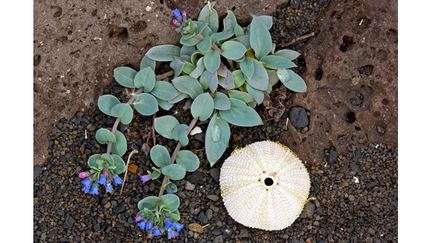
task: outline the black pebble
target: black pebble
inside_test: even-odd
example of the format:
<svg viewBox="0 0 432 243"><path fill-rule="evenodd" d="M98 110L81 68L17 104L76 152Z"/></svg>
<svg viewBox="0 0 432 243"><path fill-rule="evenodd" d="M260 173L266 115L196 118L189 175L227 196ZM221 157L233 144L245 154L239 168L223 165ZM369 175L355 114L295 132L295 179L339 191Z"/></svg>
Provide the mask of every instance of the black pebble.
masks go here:
<svg viewBox="0 0 432 243"><path fill-rule="evenodd" d="M300 129L301 129L308 126L309 124L309 118L306 109L302 107L298 106L294 107L292 107L289 111L289 119L291 123L295 128Z"/></svg>

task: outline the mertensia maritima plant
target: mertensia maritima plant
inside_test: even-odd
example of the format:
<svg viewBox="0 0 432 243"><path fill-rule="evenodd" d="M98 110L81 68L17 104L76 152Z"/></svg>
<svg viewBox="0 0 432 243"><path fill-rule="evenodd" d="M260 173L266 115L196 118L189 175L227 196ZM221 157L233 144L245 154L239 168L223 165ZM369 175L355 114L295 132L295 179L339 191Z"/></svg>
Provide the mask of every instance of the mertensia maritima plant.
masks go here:
<svg viewBox="0 0 432 243"><path fill-rule="evenodd" d="M159 195L147 196L138 203L138 211L135 220L140 229L147 231L149 238L166 234L169 239L176 237L184 227L180 223L179 200L176 186L172 181L184 179L186 173L196 171L201 163L198 156L184 148L188 146L190 132L198 121L210 120L205 133L205 152L207 161L213 166L221 157L228 146L231 134L230 125L245 127L259 126L263 124L260 116L254 108L263 102L265 93L271 93L274 85L279 81L289 89L295 92L306 92L306 85L303 79L292 70L297 65L292 61L300 55L297 51L285 49L277 50L269 31L272 26L272 16L253 16L250 25L243 27L239 25L232 11L228 11L221 25L213 3L208 3L201 11L197 20L188 19L186 11L177 9L172 10L172 23L175 27L175 31L181 35L179 46L168 44L156 46L147 51L140 63L140 70L135 70L127 66L114 68L114 80L125 88L131 89L129 101L123 102L113 95L101 95L98 100L98 108L105 114L116 118L112 129L100 128L96 133L97 142L107 146L106 153L91 155L88 160L89 171L82 172L78 175L82 180L83 192L95 195L100 193L99 187L104 186L107 193L113 193L113 186L121 185L123 181L119 175L127 171L123 157L128 149L125 135L116 129L120 123L127 126L133 119L134 115L153 116L161 109L168 111L177 103L185 99L191 99L192 103L190 108L192 119L189 125L182 124L172 115L156 117L153 124L155 131L163 137L177 141L177 145L171 153L167 147L159 144L152 147L149 154L153 163L151 172L140 177L143 183L164 176ZM157 63L168 62L171 70L165 73L157 75Z"/></svg>

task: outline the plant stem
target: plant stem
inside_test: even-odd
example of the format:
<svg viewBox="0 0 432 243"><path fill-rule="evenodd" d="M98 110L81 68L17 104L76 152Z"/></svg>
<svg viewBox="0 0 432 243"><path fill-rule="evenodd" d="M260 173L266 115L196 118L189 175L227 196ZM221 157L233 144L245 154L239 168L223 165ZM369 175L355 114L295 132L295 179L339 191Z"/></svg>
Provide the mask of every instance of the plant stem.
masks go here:
<svg viewBox="0 0 432 243"><path fill-rule="evenodd" d="M134 92L132 96L128 101L127 104L130 105L134 102L138 95L142 93L143 92L143 88L141 88ZM172 70L169 71L164 73L156 76L156 80L159 80L164 79L174 74L174 71ZM111 130L111 131L114 135L116 131L120 122L120 118L116 118L116 119ZM112 143L108 143L106 153L109 154L111 153L112 147Z"/></svg>
<svg viewBox="0 0 432 243"><path fill-rule="evenodd" d="M179 151L180 151L181 147L181 146L180 142L178 142L171 156L171 163L175 163L176 156ZM163 195L165 185L169 182L169 178L168 176L164 176L164 177L159 193L159 197ZM189 135L191 131L197 122L198 120L198 118L194 118L190 123L187 131L186 134Z"/></svg>

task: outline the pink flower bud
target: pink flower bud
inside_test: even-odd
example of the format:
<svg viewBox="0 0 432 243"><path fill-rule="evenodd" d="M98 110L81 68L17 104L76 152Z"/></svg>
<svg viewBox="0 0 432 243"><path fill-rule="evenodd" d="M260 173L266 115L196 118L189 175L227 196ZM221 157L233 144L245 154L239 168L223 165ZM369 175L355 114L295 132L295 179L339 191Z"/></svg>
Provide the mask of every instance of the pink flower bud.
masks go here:
<svg viewBox="0 0 432 243"><path fill-rule="evenodd" d="M109 175L109 174L108 170L104 170L103 175L104 177L108 177Z"/></svg>
<svg viewBox="0 0 432 243"><path fill-rule="evenodd" d="M174 18L171 20L171 23L175 26L179 25L178 24L178 20Z"/></svg>
<svg viewBox="0 0 432 243"><path fill-rule="evenodd" d="M187 12L185 10L181 10L181 14L184 18L185 17L187 16Z"/></svg>
<svg viewBox="0 0 432 243"><path fill-rule="evenodd" d="M79 178L83 179L87 178L88 174L87 176L87 172L80 172L79 174Z"/></svg>

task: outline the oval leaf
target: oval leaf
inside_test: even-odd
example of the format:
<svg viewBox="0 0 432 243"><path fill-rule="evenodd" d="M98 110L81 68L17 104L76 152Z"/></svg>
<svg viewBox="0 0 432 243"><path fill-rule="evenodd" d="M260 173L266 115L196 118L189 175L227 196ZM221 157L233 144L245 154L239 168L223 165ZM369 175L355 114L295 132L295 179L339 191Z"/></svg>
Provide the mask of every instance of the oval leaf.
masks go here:
<svg viewBox="0 0 432 243"><path fill-rule="evenodd" d="M154 125L156 132L166 138L171 139L173 138L172 133L173 129L180 123L178 121L174 116L168 115L160 117L156 118L155 117Z"/></svg>
<svg viewBox="0 0 432 243"><path fill-rule="evenodd" d="M246 51L246 47L241 43L236 41L227 41L223 43L221 47L222 51L221 55L228 59L235 60L242 58L247 50Z"/></svg>
<svg viewBox="0 0 432 243"><path fill-rule="evenodd" d="M214 4L211 4L210 2L202 8L198 17L198 21L201 21L207 23L210 28L213 32L217 32L219 25L218 13L217 12L212 6Z"/></svg>
<svg viewBox="0 0 432 243"><path fill-rule="evenodd" d="M166 81L157 81L155 84L155 86L151 93L156 97L162 100L167 101L168 101L174 98L178 95L179 95L178 91L176 90L172 84Z"/></svg>
<svg viewBox="0 0 432 243"><path fill-rule="evenodd" d="M264 124L263 123L260 116L258 114L254 109L248 106L242 101L237 99L231 98L230 97L231 105L231 109L229 110L224 111L220 111L220 115L222 119L223 119L229 123L237 126L246 127L250 127L260 125Z"/></svg>
<svg viewBox="0 0 432 243"><path fill-rule="evenodd" d="M228 93L230 98L234 98L242 101L246 103L250 103L254 101L254 100L253 96L248 93L242 91L236 90L229 90Z"/></svg>
<svg viewBox="0 0 432 243"><path fill-rule="evenodd" d="M174 45L168 44L164 44L166 45L161 45L153 47L146 53L146 56L153 60L163 62L171 61L176 57L180 56L180 47Z"/></svg>
<svg viewBox="0 0 432 243"><path fill-rule="evenodd" d="M200 84L196 79L189 76L181 76L172 80L172 82L176 89L181 92L188 95L193 99L203 92L202 86Z"/></svg>
<svg viewBox="0 0 432 243"><path fill-rule="evenodd" d="M114 173L119 174L124 173L126 168L125 163L122 158L118 155L116 154L112 154L113 162L114 167L115 165Z"/></svg>
<svg viewBox="0 0 432 243"><path fill-rule="evenodd" d="M169 177L173 180L179 180L183 179L186 173L186 169L181 166L176 164L171 164L162 168L162 174L163 174Z"/></svg>
<svg viewBox="0 0 432 243"><path fill-rule="evenodd" d="M144 56L141 60L140 65L140 69L143 69L149 67L153 70L155 70L156 66L156 62L148 57L149 56Z"/></svg>
<svg viewBox="0 0 432 243"><path fill-rule="evenodd" d="M187 134L188 126L184 124L179 124L174 128L172 132L172 136L174 140L179 141L182 146L186 146L189 142L189 140Z"/></svg>
<svg viewBox="0 0 432 243"><path fill-rule="evenodd" d="M131 88L135 88L134 81L135 76L137 73L137 71L129 67L123 66L122 67L118 67L114 69L114 77L117 82L121 85L125 87Z"/></svg>
<svg viewBox="0 0 432 243"><path fill-rule="evenodd" d="M143 210L145 208L152 210L156 209L157 204L161 201L160 200L159 197L153 196L149 196L143 199L138 202L138 208L139 210Z"/></svg>
<svg viewBox="0 0 432 243"><path fill-rule="evenodd" d="M297 67L297 65L287 58L283 56L277 55L269 55L262 58L261 61L266 67L273 69L284 69L288 68Z"/></svg>
<svg viewBox="0 0 432 243"><path fill-rule="evenodd" d="M271 36L269 30L268 30L265 22L260 18L256 16L254 16L251 23L250 28L250 44L258 60L270 53L272 48L272 41Z"/></svg>
<svg viewBox="0 0 432 243"><path fill-rule="evenodd" d="M114 134L109 130L105 128L101 128L97 130L95 135L96 141L100 144L106 144L111 143L116 141L116 138Z"/></svg>
<svg viewBox="0 0 432 243"><path fill-rule="evenodd" d="M98 107L103 113L112 117L111 110L115 105L120 104L120 102L115 96L111 95L103 95L98 98Z"/></svg>
<svg viewBox="0 0 432 243"><path fill-rule="evenodd" d="M155 97L149 94L145 93L137 95L136 101L134 103L134 107L136 111L142 115L147 116L153 115L154 114L159 110L158 106L158 102Z"/></svg>
<svg viewBox="0 0 432 243"><path fill-rule="evenodd" d="M206 131L205 138L205 150L207 158L210 163L210 166L213 166L221 157L228 146L231 133L230 132L230 128L227 122L219 117L216 113L210 121Z"/></svg>
<svg viewBox="0 0 432 243"><path fill-rule="evenodd" d="M130 105L129 104L121 103L114 106L111 111L112 115L119 118L121 123L125 125L127 125L132 121L133 117L133 111Z"/></svg>
<svg viewBox="0 0 432 243"><path fill-rule="evenodd" d="M262 91L266 91L268 87L268 74L265 68L262 63L252 59L252 61L254 65L254 70L253 75L249 78L247 79L247 83L253 87L254 88Z"/></svg>
<svg viewBox="0 0 432 243"><path fill-rule="evenodd" d="M261 104L263 102L264 98L264 92L259 90L255 89L249 85L247 83L246 85L246 89L248 93L252 96L257 104Z"/></svg>
<svg viewBox="0 0 432 243"><path fill-rule="evenodd" d="M205 54L204 57L204 65L205 67L208 71L213 73L216 72L220 65L220 57L219 53L215 50L213 49Z"/></svg>
<svg viewBox="0 0 432 243"><path fill-rule="evenodd" d="M292 61L293 60L297 58L299 55L300 57L300 53L296 51L287 49L283 49L278 51L274 54L276 55L283 56L286 58L287 58Z"/></svg>
<svg viewBox="0 0 432 243"><path fill-rule="evenodd" d="M125 135L119 131L116 131L115 134L116 138L116 142L112 144L112 153L117 155L122 156L126 153L127 149L127 141Z"/></svg>
<svg viewBox="0 0 432 243"><path fill-rule="evenodd" d="M277 74L284 86L291 90L295 92L306 92L307 90L307 86L304 80L297 74L293 71L292 70L288 70L282 69L284 70L279 70L278 69Z"/></svg>
<svg viewBox="0 0 432 243"><path fill-rule="evenodd" d="M199 160L198 156L194 154L194 153L188 150L182 150L178 152L176 156L176 164L180 165L185 168L186 171L189 172L193 172L198 169L200 161Z"/></svg>
<svg viewBox="0 0 432 243"><path fill-rule="evenodd" d="M254 68L255 66L252 58L246 57L244 61L240 63L240 68L242 72L246 77L247 79L251 79L254 73Z"/></svg>
<svg viewBox="0 0 432 243"><path fill-rule="evenodd" d="M170 156L168 151L165 146L159 145L154 145L150 151L150 157L154 164L160 168L164 168L166 166L171 164Z"/></svg>
<svg viewBox="0 0 432 243"><path fill-rule="evenodd" d="M147 68L142 69L135 75L134 82L135 87L139 88L143 88L144 92L149 92L153 89L155 85L156 79L154 71L149 67L145 67Z"/></svg>
<svg viewBox="0 0 432 243"><path fill-rule="evenodd" d="M180 205L180 200L177 195L171 194L166 194L160 197L161 204L162 203L168 210L173 212L177 210Z"/></svg>
<svg viewBox="0 0 432 243"><path fill-rule="evenodd" d="M209 118L213 112L214 108L214 103L213 99L209 93L203 93L196 97L192 103L191 108L191 112L193 117L195 118L199 118L200 121L203 121Z"/></svg>
<svg viewBox="0 0 432 243"><path fill-rule="evenodd" d="M231 108L231 104L229 99L228 96L223 93L219 92L216 92L214 98L214 108L218 110L228 110Z"/></svg>

